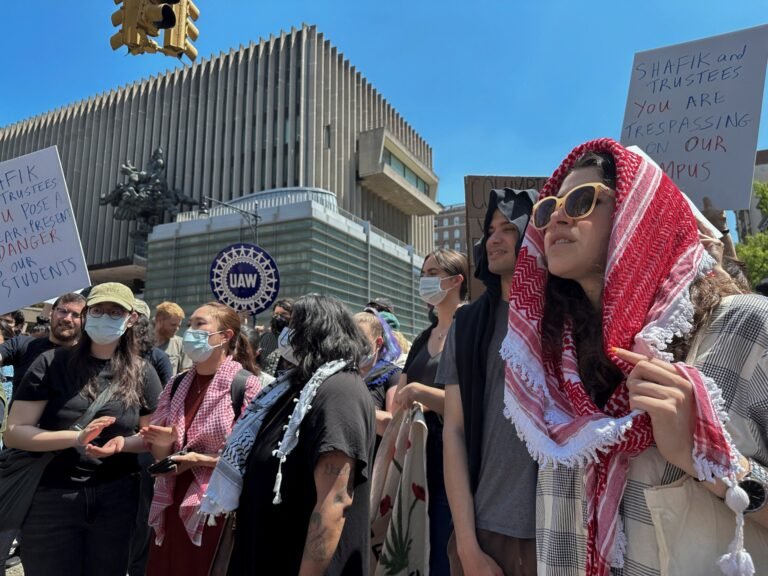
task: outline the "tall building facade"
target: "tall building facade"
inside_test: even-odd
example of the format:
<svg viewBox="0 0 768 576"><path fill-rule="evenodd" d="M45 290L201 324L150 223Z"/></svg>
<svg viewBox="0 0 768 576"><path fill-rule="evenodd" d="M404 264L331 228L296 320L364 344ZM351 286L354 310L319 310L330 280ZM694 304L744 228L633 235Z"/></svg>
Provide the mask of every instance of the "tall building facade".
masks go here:
<svg viewBox="0 0 768 576"><path fill-rule="evenodd" d="M443 207L440 213L435 217L434 234L433 239L436 248L448 248L456 250L466 254L467 250L466 209L465 204L456 204Z"/></svg>
<svg viewBox="0 0 768 576"><path fill-rule="evenodd" d="M91 272L124 270L126 275L143 274L144 260L136 258L130 234L136 224L112 220L113 208L98 205L99 194L111 191L122 179L119 166L128 159L140 168L146 165L154 148L164 149L168 185L197 200L207 197L226 202L261 191L289 187L320 188L334 192L340 208L367 222L423 255L433 246L433 216L438 213L437 195L438 179L432 170L432 149L353 65L313 26L305 26L85 100L0 129L0 161L57 144L87 260Z"/></svg>

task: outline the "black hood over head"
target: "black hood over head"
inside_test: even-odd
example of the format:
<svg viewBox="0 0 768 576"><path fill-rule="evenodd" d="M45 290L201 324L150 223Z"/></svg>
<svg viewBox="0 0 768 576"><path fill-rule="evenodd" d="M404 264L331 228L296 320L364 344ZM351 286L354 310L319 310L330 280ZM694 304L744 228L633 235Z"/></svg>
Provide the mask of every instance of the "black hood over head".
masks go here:
<svg viewBox="0 0 768 576"><path fill-rule="evenodd" d="M479 242L474 245L475 277L483 282L491 296L495 299L500 298L501 285L500 276L491 272L488 268L486 249L487 234L494 212L498 209L510 222L516 226L519 232L519 239L515 249L519 251L530 217L533 205L538 197L538 191L534 189L520 190L509 188L491 190L483 227L483 236Z"/></svg>

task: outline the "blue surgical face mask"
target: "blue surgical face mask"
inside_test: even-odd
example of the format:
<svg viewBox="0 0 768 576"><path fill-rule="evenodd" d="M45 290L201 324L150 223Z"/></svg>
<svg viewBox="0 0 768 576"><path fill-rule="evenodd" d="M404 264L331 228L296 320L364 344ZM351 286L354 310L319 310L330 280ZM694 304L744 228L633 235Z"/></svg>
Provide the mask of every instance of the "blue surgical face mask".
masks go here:
<svg viewBox="0 0 768 576"><path fill-rule="evenodd" d="M113 319L107 313L99 317L87 316L85 327L85 331L93 342L99 344L109 344L119 340L121 336L125 333L129 316Z"/></svg>
<svg viewBox="0 0 768 576"><path fill-rule="evenodd" d="M215 348L221 346L223 342L215 346L211 346L209 342L209 337L215 334L218 334L224 331L210 332L204 330L188 329L185 333L183 337L182 345L184 353L194 362L203 362L209 358L213 352Z"/></svg>

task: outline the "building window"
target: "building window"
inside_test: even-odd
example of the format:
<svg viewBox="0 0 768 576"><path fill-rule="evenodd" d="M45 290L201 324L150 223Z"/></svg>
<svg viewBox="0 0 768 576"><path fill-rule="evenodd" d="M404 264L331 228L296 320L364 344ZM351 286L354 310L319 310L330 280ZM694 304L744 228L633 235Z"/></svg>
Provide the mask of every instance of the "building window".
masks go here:
<svg viewBox="0 0 768 576"><path fill-rule="evenodd" d="M460 217L458 216L454 216L453 220L453 224L455 225L459 225L460 223Z"/></svg>
<svg viewBox="0 0 768 576"><path fill-rule="evenodd" d="M439 236L438 232L434 232L434 236L433 238L434 242L437 242L439 240Z"/></svg>
<svg viewBox="0 0 768 576"><path fill-rule="evenodd" d="M460 230L458 229L454 229L454 239L459 239L461 234Z"/></svg>
<svg viewBox="0 0 768 576"><path fill-rule="evenodd" d="M382 158L385 164L389 165L392 169L409 182L413 186L423 193L425 194L429 194L430 186L398 158L387 149L385 148L383 152Z"/></svg>
<svg viewBox="0 0 768 576"><path fill-rule="evenodd" d="M443 230L443 240L448 240L449 238L449 233L446 229L444 232Z"/></svg>
<svg viewBox="0 0 768 576"><path fill-rule="evenodd" d="M331 126L332 125L328 124L324 126L323 138L323 142L324 148L328 149L331 148Z"/></svg>
<svg viewBox="0 0 768 576"><path fill-rule="evenodd" d="M455 242L454 247L454 249L458 251L461 250L461 243L459 242Z"/></svg>
<svg viewBox="0 0 768 576"><path fill-rule="evenodd" d="M449 225L449 221L448 218L444 218L443 221L443 226L447 226Z"/></svg>

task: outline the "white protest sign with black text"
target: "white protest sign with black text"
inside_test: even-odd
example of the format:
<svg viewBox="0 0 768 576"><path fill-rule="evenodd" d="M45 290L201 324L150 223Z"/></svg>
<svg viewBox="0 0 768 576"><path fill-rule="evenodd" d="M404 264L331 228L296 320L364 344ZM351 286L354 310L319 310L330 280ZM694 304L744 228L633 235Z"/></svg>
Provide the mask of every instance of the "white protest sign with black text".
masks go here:
<svg viewBox="0 0 768 576"><path fill-rule="evenodd" d="M52 147L0 163L0 314L44 301L64 293L90 286L90 281L57 149Z"/></svg>
<svg viewBox="0 0 768 576"><path fill-rule="evenodd" d="M701 207L703 197L709 197L715 206L722 209L749 209L768 51L768 25L635 54L621 137L622 145L636 145L649 154L675 182L686 193Z"/></svg>

